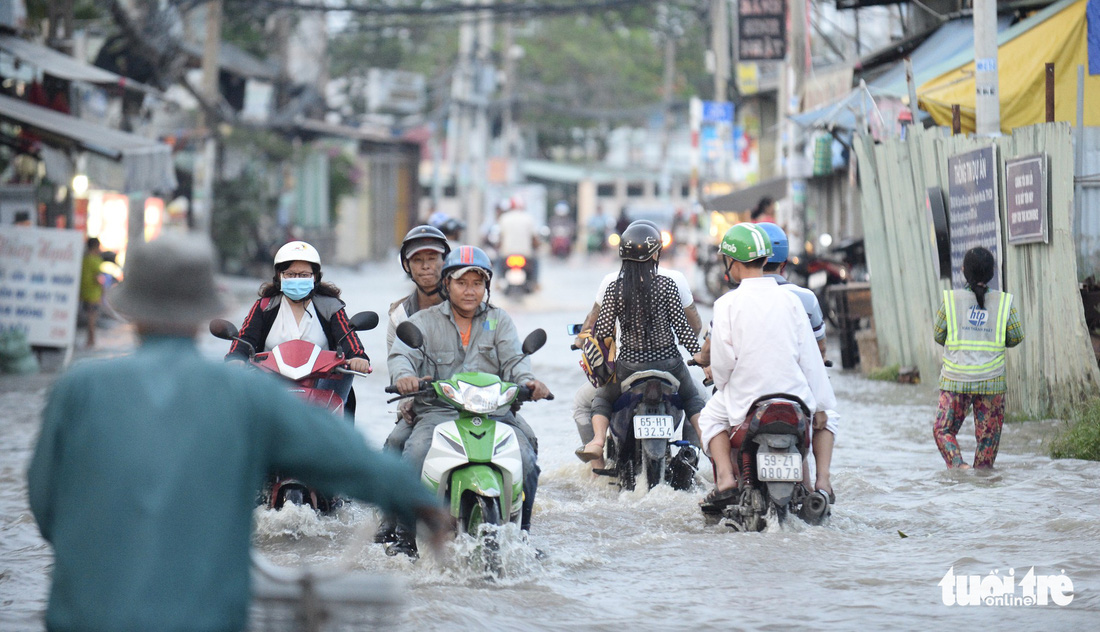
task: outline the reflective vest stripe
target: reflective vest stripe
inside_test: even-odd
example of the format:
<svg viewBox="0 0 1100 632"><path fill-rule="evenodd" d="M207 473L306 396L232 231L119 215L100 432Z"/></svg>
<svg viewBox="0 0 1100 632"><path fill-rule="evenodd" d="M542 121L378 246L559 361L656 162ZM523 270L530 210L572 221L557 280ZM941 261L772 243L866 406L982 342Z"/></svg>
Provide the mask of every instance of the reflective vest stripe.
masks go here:
<svg viewBox="0 0 1100 632"><path fill-rule="evenodd" d="M957 320L955 312L955 301L951 290L944 290L944 297L945 313L948 329L947 342L945 346L956 344L958 341L958 333Z"/></svg>
<svg viewBox="0 0 1100 632"><path fill-rule="evenodd" d="M998 358L984 364L975 366L958 364L945 359L944 364L950 368L961 372L970 373L979 373L1004 365L1004 357L1002 353Z"/></svg>

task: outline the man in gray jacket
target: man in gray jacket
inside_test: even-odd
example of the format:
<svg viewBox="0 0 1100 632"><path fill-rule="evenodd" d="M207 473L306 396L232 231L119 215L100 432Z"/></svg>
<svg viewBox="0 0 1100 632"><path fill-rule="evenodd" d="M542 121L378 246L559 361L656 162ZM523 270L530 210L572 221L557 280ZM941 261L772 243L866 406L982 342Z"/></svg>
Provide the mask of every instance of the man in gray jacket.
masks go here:
<svg viewBox="0 0 1100 632"><path fill-rule="evenodd" d="M550 394L546 386L532 375L529 360L523 356L515 326L508 314L488 302L488 290L492 275L492 265L486 254L477 247L462 246L448 255L442 271L446 302L418 312L408 319L423 332L424 343L420 349L412 349L399 340L395 341L388 359L389 373L398 391L406 395L420 390L420 379L445 380L460 372L481 372L493 374L507 381L527 386L532 392L532 400L543 399ZM438 424L455 419L455 410L425 397L413 403L414 426L403 453L416 471L421 470L431 444L434 429ZM522 528L528 531L539 471L536 462L537 443L533 432L525 422L510 412L495 418L516 428L523 461L525 498L523 508ZM397 543L393 548L403 552L415 551L410 530L399 527Z"/></svg>

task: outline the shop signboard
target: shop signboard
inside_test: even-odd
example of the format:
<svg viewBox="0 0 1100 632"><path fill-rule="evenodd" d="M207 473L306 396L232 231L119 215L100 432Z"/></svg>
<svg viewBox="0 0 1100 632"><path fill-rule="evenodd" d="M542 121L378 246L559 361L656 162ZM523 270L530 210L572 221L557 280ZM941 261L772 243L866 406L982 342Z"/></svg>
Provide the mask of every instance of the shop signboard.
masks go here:
<svg viewBox="0 0 1100 632"><path fill-rule="evenodd" d="M782 0L738 0L738 60L743 62L748 61L782 61L786 54L786 2Z"/></svg>
<svg viewBox="0 0 1100 632"><path fill-rule="evenodd" d="M0 226L0 330L18 329L24 331L31 346L68 347L72 345L75 335L81 265L84 251L83 234L76 230L14 226Z"/></svg>
<svg viewBox="0 0 1100 632"><path fill-rule="evenodd" d="M1006 207L1007 239L1009 244L1049 243L1049 231L1046 176L1046 154L1038 154L1005 161Z"/></svg>
<svg viewBox="0 0 1100 632"><path fill-rule="evenodd" d="M959 290L967 285L962 274L962 264L966 251L981 245L991 251L997 264L994 277L989 284L990 289L1001 289L1000 217L997 196L998 190L996 152L995 145L948 157L948 212L951 249L952 285Z"/></svg>

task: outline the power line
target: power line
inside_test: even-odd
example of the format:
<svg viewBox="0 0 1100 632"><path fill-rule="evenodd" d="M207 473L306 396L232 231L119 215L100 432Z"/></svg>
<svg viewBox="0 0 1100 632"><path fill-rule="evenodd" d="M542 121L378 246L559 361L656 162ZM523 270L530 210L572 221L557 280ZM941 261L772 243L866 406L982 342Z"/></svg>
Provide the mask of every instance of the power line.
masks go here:
<svg viewBox="0 0 1100 632"><path fill-rule="evenodd" d="M275 8L281 8L318 12L344 12L364 15L387 16L437 16L470 13L487 13L497 15L521 15L525 16L561 14L630 8L658 4L665 0L580 0L569 2L530 2L467 4L451 3L428 7L384 5L375 3L366 5L352 4L335 5L329 4L314 4L297 0L260 0L260 4Z"/></svg>

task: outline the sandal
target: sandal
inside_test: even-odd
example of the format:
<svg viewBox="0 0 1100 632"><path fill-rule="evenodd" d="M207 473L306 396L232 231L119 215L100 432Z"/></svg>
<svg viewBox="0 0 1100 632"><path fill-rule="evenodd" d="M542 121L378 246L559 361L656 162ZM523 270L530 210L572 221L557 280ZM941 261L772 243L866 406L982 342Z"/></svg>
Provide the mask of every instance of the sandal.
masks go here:
<svg viewBox="0 0 1100 632"><path fill-rule="evenodd" d="M582 461L586 463L599 459L603 459L604 455L604 446L589 443L575 451L576 456Z"/></svg>
<svg viewBox="0 0 1100 632"><path fill-rule="evenodd" d="M740 491L738 487L735 487L724 490L720 490L716 488L706 495L700 504L705 507L711 507L720 508L738 502L740 495Z"/></svg>
<svg viewBox="0 0 1100 632"><path fill-rule="evenodd" d="M835 504L835 494L831 489L827 490L823 489L817 489L814 491L822 494L826 496L830 505Z"/></svg>

